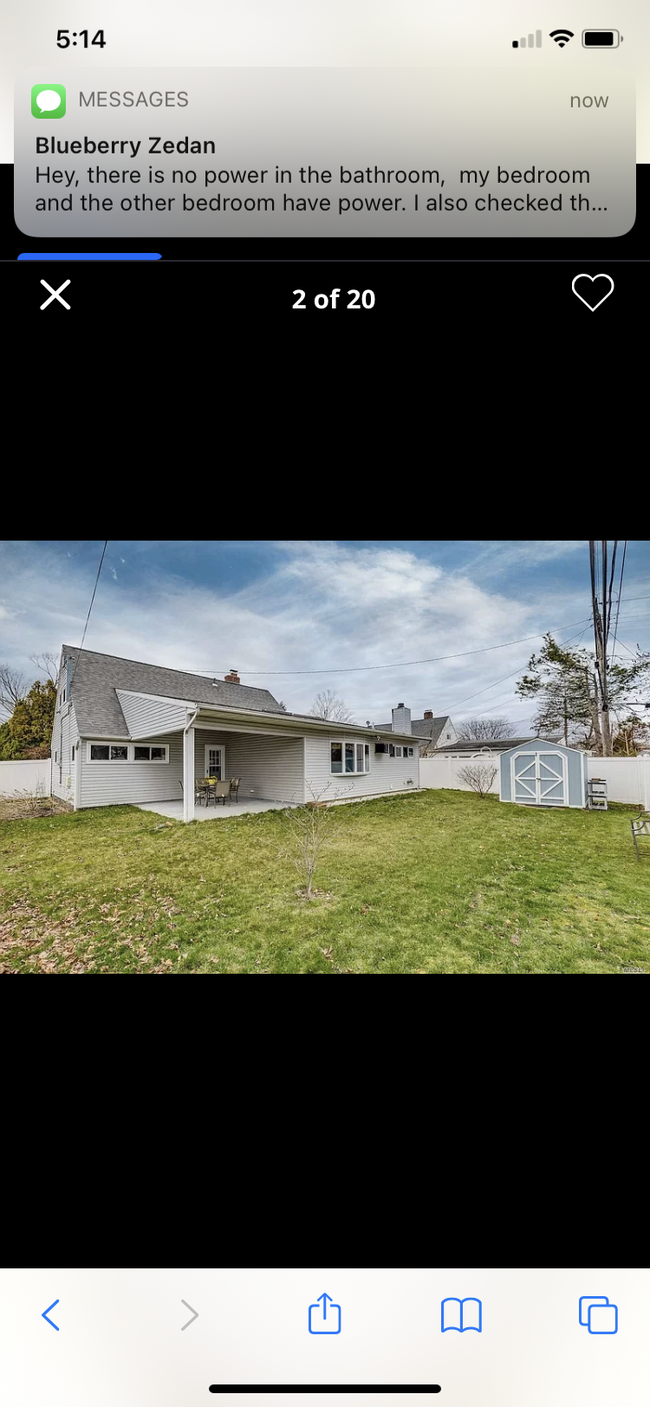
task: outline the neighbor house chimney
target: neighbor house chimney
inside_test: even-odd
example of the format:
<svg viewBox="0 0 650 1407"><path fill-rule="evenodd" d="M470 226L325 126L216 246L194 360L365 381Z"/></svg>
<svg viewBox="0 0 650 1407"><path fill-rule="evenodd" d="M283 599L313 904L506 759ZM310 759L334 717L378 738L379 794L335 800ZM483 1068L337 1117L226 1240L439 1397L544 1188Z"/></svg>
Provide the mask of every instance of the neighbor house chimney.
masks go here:
<svg viewBox="0 0 650 1407"><path fill-rule="evenodd" d="M432 711L425 711L424 714L424 719L427 720L431 720L433 719L433 715Z"/></svg>
<svg viewBox="0 0 650 1407"><path fill-rule="evenodd" d="M240 684L240 678L237 673L235 669L231 668L230 673L224 677L225 682L235 683Z"/></svg>
<svg viewBox="0 0 650 1407"><path fill-rule="evenodd" d="M397 707L392 709L392 731L398 733L407 734L411 734L411 713L410 708L405 707L403 703L399 703Z"/></svg>

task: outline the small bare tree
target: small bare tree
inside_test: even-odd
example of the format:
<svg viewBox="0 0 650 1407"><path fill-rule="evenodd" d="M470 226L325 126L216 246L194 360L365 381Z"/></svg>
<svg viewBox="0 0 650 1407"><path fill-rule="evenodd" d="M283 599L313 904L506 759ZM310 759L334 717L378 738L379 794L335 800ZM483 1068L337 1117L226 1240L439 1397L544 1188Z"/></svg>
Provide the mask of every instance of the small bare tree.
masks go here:
<svg viewBox="0 0 650 1407"><path fill-rule="evenodd" d="M28 683L25 675L19 670L7 663L0 663L0 704L9 714L13 714L16 704L24 698L28 691Z"/></svg>
<svg viewBox="0 0 650 1407"><path fill-rule="evenodd" d="M316 897L313 885L314 873L325 846L333 840L340 830L340 818L335 816L324 796L330 785L320 793L312 793L312 802L281 812L288 835L288 844L283 854L289 856L298 872L305 880L305 897L310 900Z"/></svg>
<svg viewBox="0 0 650 1407"><path fill-rule="evenodd" d="M497 766L474 762L459 770L458 777L463 783L478 793L481 798L487 796L497 773Z"/></svg>
<svg viewBox="0 0 650 1407"><path fill-rule="evenodd" d="M333 721L342 722L352 721L352 714L347 705L330 690L326 690L317 695L310 711L312 715Z"/></svg>
<svg viewBox="0 0 650 1407"><path fill-rule="evenodd" d="M488 740L497 740L512 737L513 726L506 716L493 716L467 719L460 723L457 730L457 737L459 741Z"/></svg>

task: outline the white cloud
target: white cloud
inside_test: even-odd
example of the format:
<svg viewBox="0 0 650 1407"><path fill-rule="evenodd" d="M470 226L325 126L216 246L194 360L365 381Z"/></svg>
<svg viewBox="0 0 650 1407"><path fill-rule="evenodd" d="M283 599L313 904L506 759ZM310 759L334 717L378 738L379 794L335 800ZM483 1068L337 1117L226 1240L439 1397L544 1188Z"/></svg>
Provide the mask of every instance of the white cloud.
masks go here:
<svg viewBox="0 0 650 1407"><path fill-rule="evenodd" d="M301 542L280 544L280 561L263 576L238 589L201 585L165 569L166 545L140 553L138 543L130 553L130 579L122 578L120 593L111 593L109 580L100 580L86 639L86 648L190 671L224 673L235 665L245 683L267 688L296 712L307 712L317 691L330 687L344 698L360 722L389 720L391 707L402 699L419 718L426 708L458 718L488 711L504 712L526 732L532 705L515 697L513 687L542 638L485 653L413 665L404 662L472 650L540 632L586 616L585 594L574 587L563 592L557 569L545 574L546 551L533 561L540 544L498 544L498 552L513 546L528 552L528 568L517 589L494 591L474 566L451 572L407 547ZM80 642L96 571L48 544L0 544L0 569L12 592L5 590L0 655L25 670L29 655ZM248 670L319 670L308 675L249 675ZM477 545L477 563L490 561L493 545ZM201 543L203 572L210 544ZM580 632L578 626L560 633L559 639ZM358 668L388 663L396 662L387 669ZM355 673L333 672L354 665Z"/></svg>

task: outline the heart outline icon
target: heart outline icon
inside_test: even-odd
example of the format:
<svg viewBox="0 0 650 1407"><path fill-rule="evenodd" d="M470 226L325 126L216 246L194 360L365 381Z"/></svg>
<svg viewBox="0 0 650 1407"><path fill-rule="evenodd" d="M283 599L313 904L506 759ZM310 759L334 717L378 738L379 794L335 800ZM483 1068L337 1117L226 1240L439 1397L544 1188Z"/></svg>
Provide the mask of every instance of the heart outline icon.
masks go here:
<svg viewBox="0 0 650 1407"><path fill-rule="evenodd" d="M611 276L606 274L602 274L591 276L585 273L583 273L575 276L572 282L572 290L579 300L593 312L610 296L614 289L614 282ZM589 304L576 289L576 282L582 278L586 278L593 283L598 279L603 278L607 279L610 284L609 291L594 305Z"/></svg>

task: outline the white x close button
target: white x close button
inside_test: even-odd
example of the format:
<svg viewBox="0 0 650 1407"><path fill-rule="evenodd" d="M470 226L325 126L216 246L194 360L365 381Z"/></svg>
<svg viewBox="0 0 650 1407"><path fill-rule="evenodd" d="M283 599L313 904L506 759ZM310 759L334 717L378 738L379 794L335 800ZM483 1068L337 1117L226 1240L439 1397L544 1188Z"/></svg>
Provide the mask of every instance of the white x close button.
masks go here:
<svg viewBox="0 0 650 1407"><path fill-rule="evenodd" d="M51 295L41 306L41 310L47 308L55 299L59 302L68 310L70 310L70 304L65 301L60 295L63 290L70 284L71 280L67 279L57 290L52 289L50 285L45 280L41 279L40 282L48 291Z"/></svg>

